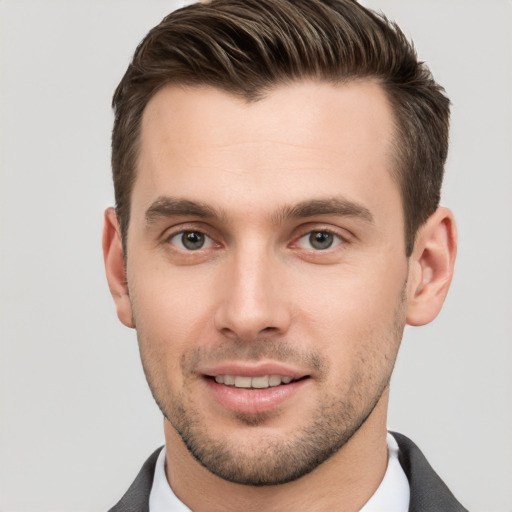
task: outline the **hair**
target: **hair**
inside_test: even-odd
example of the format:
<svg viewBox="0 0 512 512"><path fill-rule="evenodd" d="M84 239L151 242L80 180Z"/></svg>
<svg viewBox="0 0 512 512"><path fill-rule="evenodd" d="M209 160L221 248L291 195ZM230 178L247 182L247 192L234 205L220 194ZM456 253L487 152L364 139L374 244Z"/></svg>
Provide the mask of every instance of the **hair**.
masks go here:
<svg viewBox="0 0 512 512"><path fill-rule="evenodd" d="M406 255L411 255L417 230L438 207L448 145L450 103L442 87L436 83L426 65L419 61L414 47L395 23L351 0L214 0L191 5L172 12L150 31L137 48L130 64L115 92L112 104L115 114L112 138L112 165L117 215L119 220L125 253L130 211L130 198L136 175L140 140L141 121L145 107L157 91L167 84L215 87L251 102L260 100L274 87L304 80L315 80L336 85L362 79L376 80L386 93L394 114L394 147L395 167L392 172L400 187L405 225Z"/></svg>

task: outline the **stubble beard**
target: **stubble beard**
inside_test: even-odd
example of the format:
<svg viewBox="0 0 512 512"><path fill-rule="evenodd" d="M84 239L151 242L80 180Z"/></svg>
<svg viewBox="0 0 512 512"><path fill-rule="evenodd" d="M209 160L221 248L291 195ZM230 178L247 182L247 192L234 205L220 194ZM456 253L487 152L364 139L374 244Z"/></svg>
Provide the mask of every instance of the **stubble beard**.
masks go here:
<svg viewBox="0 0 512 512"><path fill-rule="evenodd" d="M369 363L365 355L361 355L358 368L363 370L354 374L344 397L333 392L323 399L311 416L308 424L297 428L294 434L281 435L258 432L254 430L272 420L273 413L247 414L237 414L237 421L247 428L247 442L241 445L231 444L233 439L228 430L222 438L212 436L207 423L191 397L185 397L166 387L167 377L164 371L140 348L144 371L154 398L162 413L179 435L188 450L197 461L210 472L227 481L250 486L266 486L283 484L297 479L312 471L341 449L361 427L371 414L388 387L405 323L404 306L405 299L403 293L388 333L389 339L380 340L382 346L387 346L389 351L376 362ZM251 355L250 359L257 360L264 356L278 360L290 360L289 354L294 354L294 360L307 358L308 362L315 361L319 372L328 372L328 363L317 354L301 355L283 341L265 340L244 346L242 342L224 347L218 354L225 353ZM191 373L194 366L190 358L181 361L183 374ZM192 356L192 360L202 358L199 348ZM387 367L383 370L377 367L379 363ZM375 373L380 373L379 379L375 380ZM380 346L374 339L374 346Z"/></svg>
<svg viewBox="0 0 512 512"><path fill-rule="evenodd" d="M172 409L172 414L166 414L165 409L159 406L164 415L178 433L189 451L200 464L212 473L225 480L239 484L254 486L267 486L283 484L296 480L312 471L342 448L367 419L377 404L386 386L386 384L362 414L354 408L351 403L340 400L332 402L317 409L308 425L300 428L294 433L287 436L257 435L257 442L250 442L253 429L266 424L269 414L236 415L239 423L246 426L248 443L241 446L229 444L232 438L227 431L226 436L221 439L215 439L210 434L207 425L201 421L196 409L184 408L179 404Z"/></svg>

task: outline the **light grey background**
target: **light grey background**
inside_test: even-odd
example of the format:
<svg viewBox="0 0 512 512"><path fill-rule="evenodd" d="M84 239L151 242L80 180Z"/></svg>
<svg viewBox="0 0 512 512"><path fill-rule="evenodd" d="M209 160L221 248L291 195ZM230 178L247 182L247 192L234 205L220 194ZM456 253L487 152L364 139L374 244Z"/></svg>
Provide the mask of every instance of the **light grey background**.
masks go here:
<svg viewBox="0 0 512 512"><path fill-rule="evenodd" d="M0 464L0 511L5 512L103 512L121 496L150 452L163 441L161 418L147 388L140 365L134 333L118 324L103 273L100 245L103 209L112 203L109 160L110 98L138 42L166 13L183 2L156 0L0 0L0 243ZM407 330L393 381L389 426L414 438L456 495L474 512L512 512L512 175L511 171L512 101L512 2L505 0L376 0L365 2L387 13L402 25L453 100L452 142L442 203L453 208L459 221L460 243L458 264L451 292L441 316L430 326Z"/></svg>

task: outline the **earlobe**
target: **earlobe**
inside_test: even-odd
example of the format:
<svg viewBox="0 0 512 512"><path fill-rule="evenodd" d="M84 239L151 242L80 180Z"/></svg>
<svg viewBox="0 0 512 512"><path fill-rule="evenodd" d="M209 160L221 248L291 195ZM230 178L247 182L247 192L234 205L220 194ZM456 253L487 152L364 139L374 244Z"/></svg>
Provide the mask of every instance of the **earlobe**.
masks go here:
<svg viewBox="0 0 512 512"><path fill-rule="evenodd" d="M457 246L457 235L455 222L452 212L445 208L439 208L430 217L418 233L415 242L413 253L410 258L408 294L407 323L415 326L424 325L432 321L440 311L446 297L452 278Z"/></svg>
<svg viewBox="0 0 512 512"><path fill-rule="evenodd" d="M114 208L109 208L105 211L104 218L104 223L102 243L103 247L104 261L108 285L116 307L118 317L121 322L128 327L135 328L131 306L126 278L126 271L119 224Z"/></svg>

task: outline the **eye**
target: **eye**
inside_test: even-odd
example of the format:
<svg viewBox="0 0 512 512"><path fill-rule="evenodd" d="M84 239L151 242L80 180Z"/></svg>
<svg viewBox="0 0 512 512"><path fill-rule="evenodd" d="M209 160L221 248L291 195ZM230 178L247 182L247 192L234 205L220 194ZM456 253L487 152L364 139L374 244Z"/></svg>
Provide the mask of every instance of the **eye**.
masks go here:
<svg viewBox="0 0 512 512"><path fill-rule="evenodd" d="M188 251L194 251L206 248L213 244L213 240L209 237L203 233L199 231L183 231L176 234L169 238L169 242L180 249Z"/></svg>
<svg viewBox="0 0 512 512"><path fill-rule="evenodd" d="M298 241L298 246L305 249L313 249L318 251L325 250L330 248L334 245L338 245L344 241L339 236L334 234L329 231L321 230L315 230L317 231L312 231L301 237Z"/></svg>

